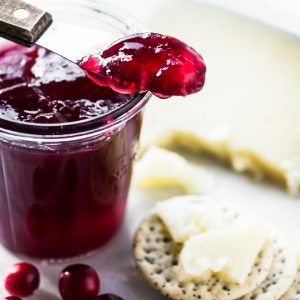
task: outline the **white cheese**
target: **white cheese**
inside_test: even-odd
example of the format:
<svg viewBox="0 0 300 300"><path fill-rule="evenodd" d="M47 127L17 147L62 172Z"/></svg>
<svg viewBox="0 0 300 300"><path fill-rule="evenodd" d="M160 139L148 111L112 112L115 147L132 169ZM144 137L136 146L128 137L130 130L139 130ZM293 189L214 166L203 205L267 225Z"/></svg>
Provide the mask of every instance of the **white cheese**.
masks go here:
<svg viewBox="0 0 300 300"><path fill-rule="evenodd" d="M202 92L189 96L185 100L181 97L168 100L152 99L147 106L141 138L144 147L154 143L161 146L178 145L196 151L203 151L230 162L234 169L239 172L250 171L261 177L266 175L287 186L291 194L298 195L300 191L300 166L299 162L300 144L300 58L300 39L259 22L252 20L218 9L206 6L195 1L177 1L177 9L172 12L172 18L168 18L169 10L162 11L159 18L155 18L149 26L158 32L162 31L167 34L173 35L186 41L202 54L207 64L207 80Z"/></svg>
<svg viewBox="0 0 300 300"><path fill-rule="evenodd" d="M256 217L248 216L242 216L230 225L221 229L209 231L190 237L184 244L180 257L180 266L183 271L183 276L187 278L200 278L206 276L208 272L215 273L222 280L232 283L243 284L251 270L260 251L266 242L269 229L265 222Z"/></svg>
<svg viewBox="0 0 300 300"><path fill-rule="evenodd" d="M160 217L170 233L174 241L181 243L187 240L190 236L198 234L206 231L224 227L234 220L235 212L228 213L224 213L224 206L219 205L212 201L202 201L196 196L181 196L158 202L152 211Z"/></svg>
<svg viewBox="0 0 300 300"><path fill-rule="evenodd" d="M201 194L207 192L213 188L215 184L214 179L210 173L204 168L190 164L185 158L176 153L155 147L151 147L136 164L134 172L134 177L133 181L139 188L159 188L169 186L180 186L187 194Z"/></svg>

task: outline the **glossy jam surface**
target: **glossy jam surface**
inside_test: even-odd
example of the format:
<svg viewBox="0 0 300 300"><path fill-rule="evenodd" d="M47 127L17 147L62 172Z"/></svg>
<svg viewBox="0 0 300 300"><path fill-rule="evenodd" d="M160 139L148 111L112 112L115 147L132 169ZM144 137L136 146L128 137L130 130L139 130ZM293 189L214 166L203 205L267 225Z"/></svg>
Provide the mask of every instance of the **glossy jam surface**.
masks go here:
<svg viewBox="0 0 300 300"><path fill-rule="evenodd" d="M37 143L30 144L0 139L0 242L12 251L38 258L61 258L79 255L96 249L110 239L116 232L122 221L126 204L132 168L132 162L136 153L141 124L141 117L140 113L115 130L109 129L93 139L85 138L78 141L66 141L52 145L44 144L42 139ZM10 104L9 108L0 109L1 113L11 118L28 122L49 121L58 122L58 118L53 109L44 117L45 110L37 114L28 110L33 104L32 111L36 111L41 100L36 100L41 90L49 103L56 103L57 95L63 96L76 106L76 99L97 99L102 88L89 81L79 69L79 79L72 71L66 75L68 68L58 68L57 72L53 72L54 65L48 63L49 55L42 56L38 63L44 66L42 75L35 80L30 73L31 55L35 56L40 49L25 49L18 47L14 49L15 55L6 56L0 49L0 68L2 91L5 87L8 92L5 98ZM29 76L35 82L45 82L38 88L27 87ZM69 115L64 115L63 119L73 120L80 118L73 112ZM114 97L103 102L107 107L116 101ZM68 63L57 57L52 59L62 65ZM57 80L58 76L70 76L70 80ZM87 113L79 109L81 118L87 118ZM25 58L23 53L28 51L32 54ZM24 94L19 90L18 85L24 87Z"/></svg>
<svg viewBox="0 0 300 300"><path fill-rule="evenodd" d="M202 58L195 50L179 40L172 37L153 33L145 33L127 37L117 42L101 53L97 55L93 55L82 60L80 65L86 72L87 76L101 86L108 86L119 93L131 94L136 92L149 91L161 98L168 98L172 96L185 96L200 91L204 85L205 77L206 67Z"/></svg>
<svg viewBox="0 0 300 300"><path fill-rule="evenodd" d="M0 115L10 119L38 123L60 123L73 122L98 116L118 107L128 99L128 95L120 94L115 92L108 88L101 88L86 78L84 72L76 65L41 47L35 46L31 48L24 48L20 46L11 45L0 52Z"/></svg>

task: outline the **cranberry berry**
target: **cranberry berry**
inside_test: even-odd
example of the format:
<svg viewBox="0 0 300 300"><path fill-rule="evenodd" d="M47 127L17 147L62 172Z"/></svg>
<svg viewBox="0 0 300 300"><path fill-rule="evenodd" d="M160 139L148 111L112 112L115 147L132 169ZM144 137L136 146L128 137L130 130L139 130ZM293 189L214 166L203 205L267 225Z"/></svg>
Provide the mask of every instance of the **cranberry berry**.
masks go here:
<svg viewBox="0 0 300 300"><path fill-rule="evenodd" d="M81 264L77 264L66 267L61 273L59 279L59 290L63 300L89 300L94 299L98 295L100 287L100 280L96 271L91 267L87 265Z"/></svg>
<svg viewBox="0 0 300 300"><path fill-rule="evenodd" d="M23 300L21 298L14 296L8 296L3 299L4 300Z"/></svg>
<svg viewBox="0 0 300 300"><path fill-rule="evenodd" d="M22 262L14 265L8 270L8 273L5 279L5 287L8 292L13 296L20 297L26 297L32 295L39 285L40 279L39 273L36 267L28 263Z"/></svg>
<svg viewBox="0 0 300 300"><path fill-rule="evenodd" d="M95 298L95 300L124 300L124 299L116 295L112 294L105 294L101 295Z"/></svg>

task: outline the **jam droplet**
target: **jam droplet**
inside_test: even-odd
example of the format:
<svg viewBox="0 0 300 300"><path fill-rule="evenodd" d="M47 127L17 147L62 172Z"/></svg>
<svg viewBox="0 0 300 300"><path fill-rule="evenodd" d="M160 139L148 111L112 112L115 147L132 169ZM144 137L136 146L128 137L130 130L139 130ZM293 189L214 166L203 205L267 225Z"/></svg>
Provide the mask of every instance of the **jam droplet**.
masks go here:
<svg viewBox="0 0 300 300"><path fill-rule="evenodd" d="M80 66L84 69L89 78L99 85L104 86L108 86L119 93L130 94L138 92L150 91L157 96L161 98L168 98L172 96L185 96L200 91L204 85L206 68L202 56L186 44L175 38L168 36L155 33L143 33L126 37L116 42L110 47L99 54L90 56L84 59L80 62Z"/></svg>

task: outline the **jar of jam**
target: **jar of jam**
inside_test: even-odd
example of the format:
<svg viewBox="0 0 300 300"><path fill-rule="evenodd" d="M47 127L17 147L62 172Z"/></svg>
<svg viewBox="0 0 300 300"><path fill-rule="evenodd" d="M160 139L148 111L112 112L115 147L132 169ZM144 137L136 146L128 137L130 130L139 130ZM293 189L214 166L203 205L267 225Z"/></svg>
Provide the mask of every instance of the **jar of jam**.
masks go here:
<svg viewBox="0 0 300 300"><path fill-rule="evenodd" d="M148 93L129 95L119 94L105 87L99 87L89 80L78 66L39 46L27 48L2 40L0 46L0 242L11 251L37 258L58 259L80 255L93 251L109 240L116 232L122 222L125 210L133 163L137 151L142 119L142 109L152 94ZM100 32L94 39L101 39L101 33L110 35L113 39L142 30L130 16L113 8L101 1L78 0L32 1L32 3L49 11L56 19L92 27Z"/></svg>

